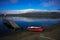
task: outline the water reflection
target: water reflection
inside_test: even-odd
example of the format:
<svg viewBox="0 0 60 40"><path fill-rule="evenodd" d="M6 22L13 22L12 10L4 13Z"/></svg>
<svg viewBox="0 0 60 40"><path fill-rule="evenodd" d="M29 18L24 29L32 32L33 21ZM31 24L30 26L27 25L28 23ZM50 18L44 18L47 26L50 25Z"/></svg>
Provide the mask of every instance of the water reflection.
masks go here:
<svg viewBox="0 0 60 40"><path fill-rule="evenodd" d="M29 26L39 26L40 28L40 26L44 27L48 27L52 25L54 25L60 23L60 19L44 19L32 18L20 17L6 17L7 20L13 20L18 26L19 24L19 28L20 26L23 30L24 29ZM7 30L5 27L2 22L4 21L0 20L0 28L3 28ZM0 19L2 19L1 17Z"/></svg>
<svg viewBox="0 0 60 40"><path fill-rule="evenodd" d="M26 22L30 21L28 22L33 21L60 21L60 19L47 19L39 18L41 19L37 18L33 18L21 17L7 17L8 20L20 21L28 21Z"/></svg>

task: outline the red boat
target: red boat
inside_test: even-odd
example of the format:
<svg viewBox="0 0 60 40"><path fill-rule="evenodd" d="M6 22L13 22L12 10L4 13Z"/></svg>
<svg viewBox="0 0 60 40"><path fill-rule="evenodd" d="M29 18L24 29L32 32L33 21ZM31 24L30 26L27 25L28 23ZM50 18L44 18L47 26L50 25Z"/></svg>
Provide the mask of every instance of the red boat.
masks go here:
<svg viewBox="0 0 60 40"><path fill-rule="evenodd" d="M43 28L39 27L30 26L32 27L28 27L27 30L30 31L41 32L44 30Z"/></svg>

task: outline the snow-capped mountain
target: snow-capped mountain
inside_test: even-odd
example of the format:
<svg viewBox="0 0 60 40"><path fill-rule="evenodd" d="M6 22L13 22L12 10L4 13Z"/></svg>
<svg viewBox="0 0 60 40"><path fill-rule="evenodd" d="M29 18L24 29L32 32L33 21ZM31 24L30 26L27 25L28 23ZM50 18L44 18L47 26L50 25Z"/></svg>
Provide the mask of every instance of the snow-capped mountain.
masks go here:
<svg viewBox="0 0 60 40"><path fill-rule="evenodd" d="M25 13L36 12L60 12L59 10L43 10L31 9L26 9L22 10L0 10L0 13L6 14L4 13L9 14L20 14Z"/></svg>

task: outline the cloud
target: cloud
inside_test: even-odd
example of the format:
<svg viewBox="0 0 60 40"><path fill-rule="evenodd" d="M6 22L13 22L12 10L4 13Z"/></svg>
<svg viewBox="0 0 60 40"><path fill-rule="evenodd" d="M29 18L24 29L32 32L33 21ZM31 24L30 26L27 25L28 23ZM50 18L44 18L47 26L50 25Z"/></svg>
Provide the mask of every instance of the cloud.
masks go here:
<svg viewBox="0 0 60 40"><path fill-rule="evenodd" d="M59 4L59 0L51 0L47 2L45 2L45 1L40 4L41 5L44 7L55 6L58 4Z"/></svg>

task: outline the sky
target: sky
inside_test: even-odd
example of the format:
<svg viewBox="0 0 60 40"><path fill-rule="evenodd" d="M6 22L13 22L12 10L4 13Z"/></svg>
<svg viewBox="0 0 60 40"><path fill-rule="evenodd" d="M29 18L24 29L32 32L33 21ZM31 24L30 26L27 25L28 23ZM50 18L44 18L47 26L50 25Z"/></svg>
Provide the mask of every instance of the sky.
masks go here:
<svg viewBox="0 0 60 40"><path fill-rule="evenodd" d="M0 0L0 10L18 10L29 9L33 9L46 10L56 10L60 9L60 0Z"/></svg>

